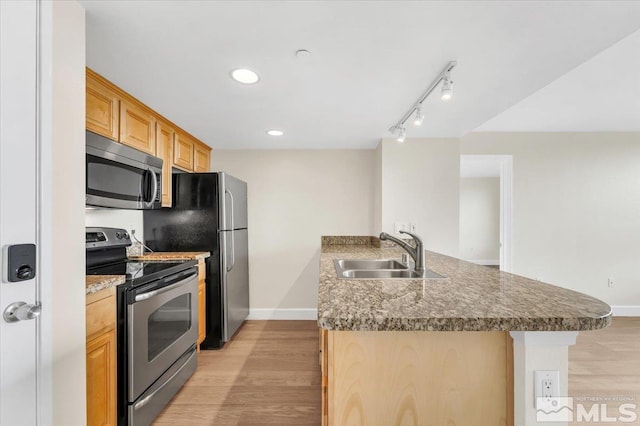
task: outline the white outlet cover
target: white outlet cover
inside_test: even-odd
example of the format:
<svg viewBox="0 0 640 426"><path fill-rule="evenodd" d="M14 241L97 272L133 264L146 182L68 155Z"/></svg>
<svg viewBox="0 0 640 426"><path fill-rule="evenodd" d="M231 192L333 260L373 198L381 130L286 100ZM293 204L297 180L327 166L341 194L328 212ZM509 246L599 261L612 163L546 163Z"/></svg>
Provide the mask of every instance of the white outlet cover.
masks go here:
<svg viewBox="0 0 640 426"><path fill-rule="evenodd" d="M534 395L534 403L537 407L538 398L549 397L555 398L560 396L559 393L560 375L558 370L536 370L534 373L534 384L535 388Z"/></svg>

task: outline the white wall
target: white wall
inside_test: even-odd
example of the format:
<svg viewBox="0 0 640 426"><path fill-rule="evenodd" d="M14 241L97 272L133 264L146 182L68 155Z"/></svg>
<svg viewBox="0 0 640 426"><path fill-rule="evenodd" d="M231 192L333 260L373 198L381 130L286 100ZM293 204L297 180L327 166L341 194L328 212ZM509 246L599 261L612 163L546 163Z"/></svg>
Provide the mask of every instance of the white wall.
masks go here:
<svg viewBox="0 0 640 426"><path fill-rule="evenodd" d="M460 258L473 261L478 261L483 264L499 265L500 237L500 178L460 178Z"/></svg>
<svg viewBox="0 0 640 426"><path fill-rule="evenodd" d="M448 138L432 138L428 139L408 139L403 143L399 143L394 139L382 139L382 185L382 231L393 233L395 222L410 222L416 224L416 233L422 237L426 247L430 250L453 256L458 256L459 234L459 193L460 163L459 140Z"/></svg>
<svg viewBox="0 0 640 426"><path fill-rule="evenodd" d="M640 133L472 133L462 139L461 148L462 154L513 154L513 243L513 269L515 273L574 289L595 296L613 305L640 305L640 276L638 272L640 221ZM616 278L614 287L607 287L608 277Z"/></svg>
<svg viewBox="0 0 640 426"><path fill-rule="evenodd" d="M252 309L315 309L317 304L320 240L321 235L370 235L374 233L375 152L371 150L240 150L214 150L212 154L212 170L226 172L248 182L249 257L250 267L250 301Z"/></svg>
<svg viewBox="0 0 640 426"><path fill-rule="evenodd" d="M85 180L85 12L83 7L74 1L62 2L52 2L52 39L45 38L52 46L52 135L53 159L51 183L52 191L52 263L53 267L51 301L52 316L53 396L53 424L74 426L86 424L85 323L85 249L84 244Z"/></svg>
<svg viewBox="0 0 640 426"><path fill-rule="evenodd" d="M135 235L140 241L144 241L143 216L143 211L139 210L105 209L93 208L86 208L85 226L104 227L109 227L122 228L128 231L135 230Z"/></svg>

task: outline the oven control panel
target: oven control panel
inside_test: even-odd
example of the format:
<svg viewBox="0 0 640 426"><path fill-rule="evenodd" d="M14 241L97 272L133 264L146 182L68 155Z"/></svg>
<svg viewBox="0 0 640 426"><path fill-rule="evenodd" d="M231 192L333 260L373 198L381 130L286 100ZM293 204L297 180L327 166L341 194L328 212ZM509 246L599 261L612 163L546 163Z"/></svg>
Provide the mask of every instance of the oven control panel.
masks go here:
<svg viewBox="0 0 640 426"><path fill-rule="evenodd" d="M118 228L96 227L86 227L86 236L85 240L86 246L86 250L94 250L110 248L127 247L131 245L131 239L127 230Z"/></svg>

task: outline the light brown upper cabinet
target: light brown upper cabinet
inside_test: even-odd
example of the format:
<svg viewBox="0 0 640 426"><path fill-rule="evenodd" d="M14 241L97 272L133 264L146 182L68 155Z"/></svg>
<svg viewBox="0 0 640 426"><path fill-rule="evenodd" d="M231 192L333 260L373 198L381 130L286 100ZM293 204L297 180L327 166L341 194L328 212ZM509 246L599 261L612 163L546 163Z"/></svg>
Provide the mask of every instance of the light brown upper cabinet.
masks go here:
<svg viewBox="0 0 640 426"><path fill-rule="evenodd" d="M87 67L86 74L86 129L163 159L162 188L162 207L171 207L171 168L175 167L188 172L206 172L210 170L210 162L211 148L141 102Z"/></svg>
<svg viewBox="0 0 640 426"><path fill-rule="evenodd" d="M153 115L133 103L126 100L121 100L120 115L120 142L152 155L156 155L156 128L155 126L156 120Z"/></svg>
<svg viewBox="0 0 640 426"><path fill-rule="evenodd" d="M119 112L120 100L116 93L105 84L100 77L87 70L86 83L86 129L117 141L119 137Z"/></svg>
<svg viewBox="0 0 640 426"><path fill-rule="evenodd" d="M194 171L194 157L195 141L184 133L180 132L175 135L173 163L175 167L188 171Z"/></svg>
<svg viewBox="0 0 640 426"><path fill-rule="evenodd" d="M158 121L156 125L156 155L163 159L162 180L162 207L171 207L172 203L172 168L175 131L166 122Z"/></svg>
<svg viewBox="0 0 640 426"><path fill-rule="evenodd" d="M196 143L194 153L194 172L208 172L210 169L210 149L203 146Z"/></svg>

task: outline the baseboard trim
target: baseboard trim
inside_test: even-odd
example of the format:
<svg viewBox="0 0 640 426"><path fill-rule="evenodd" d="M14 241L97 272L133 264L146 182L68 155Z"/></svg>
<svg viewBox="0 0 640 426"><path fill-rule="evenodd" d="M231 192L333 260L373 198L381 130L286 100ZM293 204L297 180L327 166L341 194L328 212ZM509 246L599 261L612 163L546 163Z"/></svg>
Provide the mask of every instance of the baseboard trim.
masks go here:
<svg viewBox="0 0 640 426"><path fill-rule="evenodd" d="M481 265L490 266L499 265L499 259L492 260L490 259L480 259L478 260L466 260L469 262Z"/></svg>
<svg viewBox="0 0 640 426"><path fill-rule="evenodd" d="M640 305L611 305L613 316L620 317L640 317Z"/></svg>
<svg viewBox="0 0 640 426"><path fill-rule="evenodd" d="M248 320L317 320L317 309L250 309Z"/></svg>

